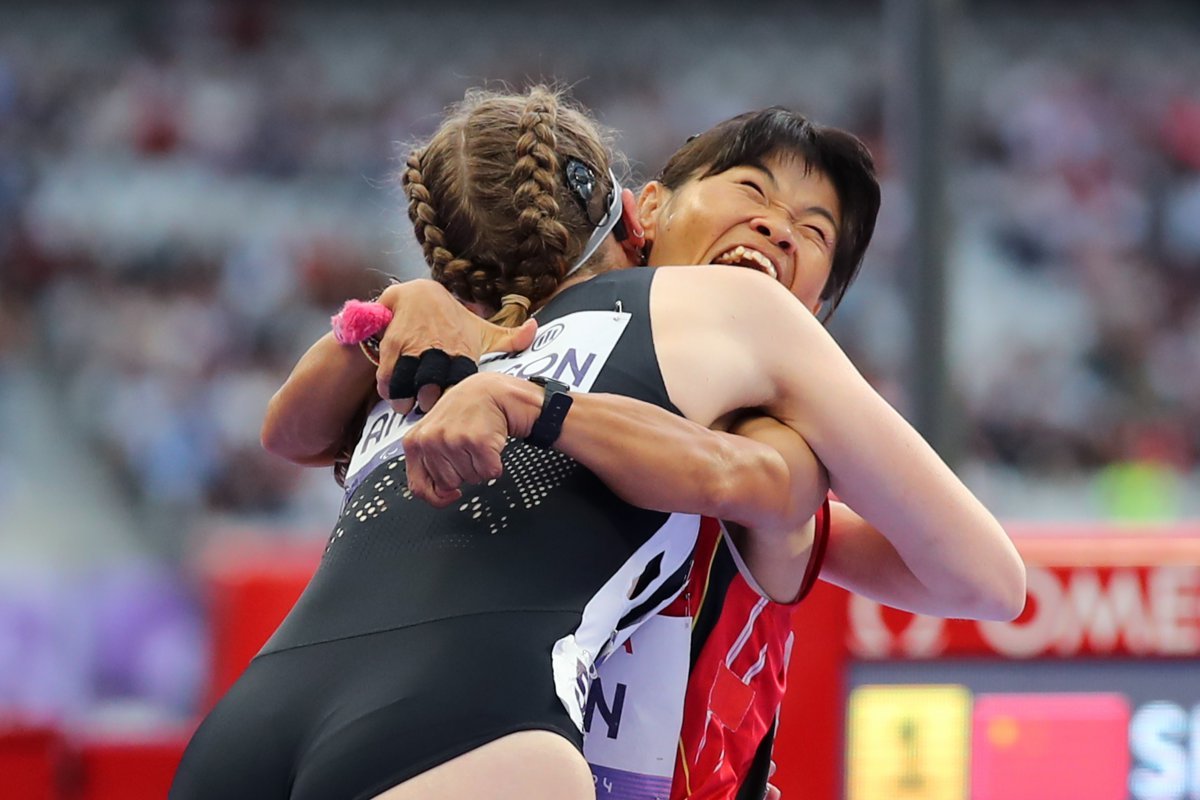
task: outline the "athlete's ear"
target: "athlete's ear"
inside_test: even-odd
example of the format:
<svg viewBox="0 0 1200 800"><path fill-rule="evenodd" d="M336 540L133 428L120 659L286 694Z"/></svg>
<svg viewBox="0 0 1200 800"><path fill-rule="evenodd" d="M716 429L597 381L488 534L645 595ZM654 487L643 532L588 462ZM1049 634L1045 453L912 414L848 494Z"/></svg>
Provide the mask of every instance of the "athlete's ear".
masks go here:
<svg viewBox="0 0 1200 800"><path fill-rule="evenodd" d="M670 193L660 181L650 181L642 189L638 199L638 214L646 241L653 242L656 237L658 217Z"/></svg>
<svg viewBox="0 0 1200 800"><path fill-rule="evenodd" d="M639 216L637 204L632 191L628 189L622 189L621 198L621 209L622 217L621 221L625 236L619 241L628 261L631 265L642 265L642 252L646 243L645 234Z"/></svg>

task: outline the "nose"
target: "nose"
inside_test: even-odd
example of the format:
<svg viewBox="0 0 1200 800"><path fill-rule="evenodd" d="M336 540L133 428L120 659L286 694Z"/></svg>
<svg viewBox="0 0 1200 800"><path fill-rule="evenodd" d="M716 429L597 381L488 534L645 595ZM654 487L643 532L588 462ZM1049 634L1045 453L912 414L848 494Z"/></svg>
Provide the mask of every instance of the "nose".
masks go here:
<svg viewBox="0 0 1200 800"><path fill-rule="evenodd" d="M784 253L790 255L796 249L796 243L793 231L790 226L778 219L773 220L767 217L761 217L752 221L751 226L755 231L769 240Z"/></svg>

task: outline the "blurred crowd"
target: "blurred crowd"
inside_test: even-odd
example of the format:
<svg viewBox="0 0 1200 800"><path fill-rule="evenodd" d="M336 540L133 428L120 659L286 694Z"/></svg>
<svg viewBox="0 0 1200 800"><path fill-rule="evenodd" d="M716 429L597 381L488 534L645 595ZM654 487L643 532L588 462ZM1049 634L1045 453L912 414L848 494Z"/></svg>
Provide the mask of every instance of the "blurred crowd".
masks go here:
<svg viewBox="0 0 1200 800"><path fill-rule="evenodd" d="M325 524L337 498L329 473L289 467L261 452L257 435L266 401L344 298L367 296L390 275L413 276L422 270L391 175L404 142L431 130L442 107L484 81L558 77L616 131L635 178L646 179L687 136L739 111L780 102L863 135L879 158L886 189L879 230L860 280L833 321L834 332L868 376L903 408L911 354L904 306L912 275L902 245L910 215L886 136L887 50L877 8L815 15L792 4L747 21L720 11L639 8L637 25L626 15L453 8L415 12L392 7L185 2L170 4L107 3L0 10L0 360L23 360L52 376L69 424L105 460L132 501L181 519L210 512ZM976 19L965 3L951 46L950 242L952 376L973 468L1028 476L1100 474L1119 487L1130 464L1180 476L1196 470L1200 441L1200 30L1195 10L1180 2L1135 15L1117 5L1084 18L1023 19L1002 3Z"/></svg>

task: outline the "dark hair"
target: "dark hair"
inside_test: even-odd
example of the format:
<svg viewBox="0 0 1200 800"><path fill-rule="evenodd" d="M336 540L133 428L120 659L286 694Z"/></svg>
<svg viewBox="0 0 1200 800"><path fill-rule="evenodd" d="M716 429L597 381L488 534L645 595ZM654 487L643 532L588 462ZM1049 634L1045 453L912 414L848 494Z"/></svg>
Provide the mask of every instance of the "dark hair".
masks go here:
<svg viewBox="0 0 1200 800"><path fill-rule="evenodd" d="M792 156L803 160L808 171L816 170L828 177L837 192L841 207L842 224L834 254L830 276L822 290L820 300L828 302L825 320L833 313L856 276L873 233L880 204L880 192L873 159L868 149L858 138L846 131L816 124L794 111L777 106L742 114L720 123L707 131L691 138L671 156L657 179L668 189L673 191L689 180L709 177L738 166L763 166L771 157Z"/></svg>

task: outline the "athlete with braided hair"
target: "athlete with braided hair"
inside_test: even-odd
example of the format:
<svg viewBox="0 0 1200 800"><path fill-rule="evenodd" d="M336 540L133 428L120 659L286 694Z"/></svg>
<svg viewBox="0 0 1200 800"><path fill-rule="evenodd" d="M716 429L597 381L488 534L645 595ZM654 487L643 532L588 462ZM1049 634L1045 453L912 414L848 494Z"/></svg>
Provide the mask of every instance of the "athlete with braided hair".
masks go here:
<svg viewBox="0 0 1200 800"><path fill-rule="evenodd" d="M621 649L599 670L609 696L591 700L594 727L585 738L585 750L612 797L641 796L652 785L663 795L675 764L672 798L761 797L769 772L769 755L791 647L790 611L811 587L822 566L822 535L836 519L822 577L892 605L939 615L1001 617L1014 615L1020 607L996 602L1000 584L987 585L979 543L968 539L936 550L895 530L890 540L843 505L837 503L787 536L762 528L747 531L734 524L731 537L705 522L688 588L669 611L635 632L631 647ZM807 308L832 312L861 264L879 201L868 154L850 134L814 125L786 109L769 109L733 118L688 141L643 192L638 216L652 245L635 236L623 249L631 258L646 250L651 265L728 259L731 229L744 242L774 235L786 247L802 247L796 270L780 269L775 275ZM624 398L593 398L611 405L606 416L597 415L590 397L580 397L560 444L630 500L684 510L731 509L727 496L749 505L762 501L769 474L754 467L746 439L708 439L706 448L664 433L684 421L643 411L654 426L635 430L636 402L618 410ZM811 187L803 180L779 186L770 169L789 156L828 178L837 196L813 204ZM736 431L784 447L781 425L762 418L739 421ZM762 208L766 196L807 212L794 222L796 236ZM678 658L679 622L691 622L691 654ZM796 469L792 478L810 494L821 481ZM432 430L419 428L410 444L419 450ZM680 699L686 685L681 737L676 748ZM465 386L455 398L460 409L472 399ZM755 253L743 253L740 261L756 269ZM739 463L731 453L740 444L746 460ZM670 487L672 476L680 479L682 492ZM826 206L837 220L821 218ZM462 427L454 423L460 451ZM635 467L654 464L646 475ZM747 477L738 483L730 471Z"/></svg>
<svg viewBox="0 0 1200 800"><path fill-rule="evenodd" d="M754 479L726 476L746 493L717 489L697 499L698 484L675 486L681 456L735 438L704 429L727 426L743 409L760 409L804 437L820 457L838 491L870 519L887 519L897 538L926 546L969 540L964 550L993 557L990 582L972 590L993 613L1010 614L1021 567L997 523L899 416L869 388L816 322L777 282L744 269L605 270L627 260L610 231L623 217L628 241L638 233L636 213L611 176L607 151L589 161L585 145L600 142L581 113L536 90L528 96L476 96L449 117L416 161L430 210L423 245L435 227L451 263L471 264L462 298L488 311L525 309L506 296L520 293L537 313L541 332L529 349L482 364L482 371L449 391L427 416L401 414L384 402L371 412L349 465L347 502L321 567L287 620L198 732L181 767L172 796L413 797L591 797L591 781L577 750L591 667L681 586L696 524L684 516L635 509L604 488L601 476L625 498L654 509L688 501L754 530L779 531L784 553L817 503L805 507L793 484L814 485L811 451L792 448L791 457L756 447ZM590 471L570 456L589 434L574 424L616 399L613 426L642 433L661 427L681 445L673 454L648 453L662 469L659 485L630 485L602 456ZM780 279L796 280L807 258L795 238L750 228L735 259L764 257ZM752 167L789 190L826 179L793 160L768 160ZM431 341L389 335L381 352L385 364L420 355ZM486 204L485 167L494 162L509 201L528 187L528 203ZM401 317L432 299L428 284L416 284L390 298ZM491 345L492 329L480 327L446 345L458 355ZM652 413L627 421L621 404L642 400ZM554 241L563 230L566 242L539 251L530 240L536 234ZM571 393L547 380L535 387L523 378L565 377ZM737 250L714 240L711 261ZM250 754L242 743L269 736L268 745ZM763 211L781 220L784 209L772 198ZM837 194L830 189L818 207L836 209ZM414 501L414 491L433 498L431 506ZM572 269L585 261L598 277ZM812 210L785 207L794 218ZM454 302L435 313L454 316ZM819 388L801 374L821 375Z"/></svg>

